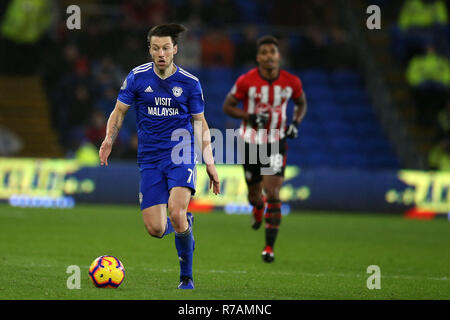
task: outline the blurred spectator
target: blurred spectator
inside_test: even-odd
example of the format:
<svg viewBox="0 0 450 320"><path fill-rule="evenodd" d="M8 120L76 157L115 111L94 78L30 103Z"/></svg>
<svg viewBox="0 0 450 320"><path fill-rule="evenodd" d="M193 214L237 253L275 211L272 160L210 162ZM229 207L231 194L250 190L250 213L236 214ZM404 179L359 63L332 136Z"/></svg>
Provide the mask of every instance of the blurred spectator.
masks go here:
<svg viewBox="0 0 450 320"><path fill-rule="evenodd" d="M237 50L235 50L234 62L235 66L253 67L256 63L256 43L258 36L258 28L254 25L249 25L244 27L242 34L242 38L236 45Z"/></svg>
<svg viewBox="0 0 450 320"><path fill-rule="evenodd" d="M209 30L203 37L201 40L202 54L202 60L203 66L208 67L230 67L233 65L234 51L234 44L226 33L220 29L215 28Z"/></svg>
<svg viewBox="0 0 450 320"><path fill-rule="evenodd" d="M164 0L150 0L149 11L149 21L147 21L153 25L157 25L165 23L167 23L170 12L169 11L169 4Z"/></svg>
<svg viewBox="0 0 450 320"><path fill-rule="evenodd" d="M105 0L92 2L93 14L83 13L82 32L67 32L63 14L55 32L54 44L46 53L52 59L45 59L50 68L45 68L49 96L54 107L54 118L65 148L72 153L88 140L98 148L99 141L104 138L104 125L115 104L119 87L131 69L150 60L146 39L147 32L153 25L175 20L187 25L191 30L181 36L179 45L183 48L175 57L176 63L206 77L201 68L230 67L250 67L256 65L256 40L262 31L275 32L279 36L284 65L301 68L315 66L324 68L346 65L348 60L355 61L348 50L349 40L346 33L339 25L335 3L325 0L295 1L279 0L275 1L251 0L242 1L234 0L179 0L172 2L160 0L120 0L118 8ZM131 111L127 115L113 149L112 157L127 157L135 159L137 151L136 138L135 112ZM223 98L232 83L225 85L228 80L220 79L215 92L205 82L205 94ZM276 25L305 26L297 29L279 29ZM210 127L223 127L224 123L219 120ZM301 49L293 52L293 45ZM102 5L109 10L99 10ZM266 26L269 21L275 25Z"/></svg>
<svg viewBox="0 0 450 320"><path fill-rule="evenodd" d="M432 149L429 154L428 159L428 163L430 168L435 170L444 171L450 171L450 139L444 139L434 147Z"/></svg>
<svg viewBox="0 0 450 320"><path fill-rule="evenodd" d="M98 93L99 98L96 102L95 107L102 111L105 114L109 115L113 110L116 102L118 90L113 87L107 87L103 90Z"/></svg>
<svg viewBox="0 0 450 320"><path fill-rule="evenodd" d="M95 147L99 148L106 134L106 128L107 120L104 113L99 110L95 110L92 115L90 122L86 129L86 137Z"/></svg>
<svg viewBox="0 0 450 320"><path fill-rule="evenodd" d="M276 25L284 25L295 26L304 25L307 21L307 8L309 4L307 4L301 1L282 0L278 0L273 2L273 7L271 11L271 22Z"/></svg>
<svg viewBox="0 0 450 320"><path fill-rule="evenodd" d="M45 64L45 77L49 85L57 85L61 80L61 74L71 74L73 73L78 59L80 59L79 49L74 43L68 43L63 45L62 49L55 45L53 48L55 51L58 50L60 54L56 54L50 59L46 59Z"/></svg>
<svg viewBox="0 0 450 320"><path fill-rule="evenodd" d="M434 46L430 45L426 49L426 54L415 57L411 60L407 68L406 73L407 81L411 89L419 110L419 119L422 124L435 124L435 116L443 107L445 102L448 89L450 85L450 66L447 58L436 53Z"/></svg>
<svg viewBox="0 0 450 320"><path fill-rule="evenodd" d="M329 40L328 59L326 60L330 62L328 67L333 68L356 68L357 61L357 57L354 49L350 42L348 34L341 28L337 25L332 25L329 30Z"/></svg>
<svg viewBox="0 0 450 320"><path fill-rule="evenodd" d="M74 89L73 95L70 99L70 110L68 122L68 125L74 127L80 127L86 125L91 116L93 109L93 102L88 88L84 85L80 85Z"/></svg>
<svg viewBox="0 0 450 320"><path fill-rule="evenodd" d="M239 16L240 23L245 24L255 24L261 26L267 25L267 23L273 21L274 9L274 1L260 0L252 0L240 1L234 0Z"/></svg>
<svg viewBox="0 0 450 320"><path fill-rule="evenodd" d="M32 44L37 42L40 38L50 27L52 20L52 5L50 0L12 0L6 10L3 22L0 27L1 35L19 44Z"/></svg>
<svg viewBox="0 0 450 320"><path fill-rule="evenodd" d="M200 28L207 19L208 12L206 7L203 4L203 0L189 0L181 2L181 5L177 6L175 10L175 20L182 22L190 26L190 28Z"/></svg>
<svg viewBox="0 0 450 320"><path fill-rule="evenodd" d="M92 107L92 101L91 97L93 92L92 80L90 74L90 67L89 62L86 57L79 54L79 50L77 46L73 44L68 44L63 46L59 55L55 54L55 61L48 63L49 67L46 71L45 78L49 87L47 91L52 104L51 114L53 127L60 131L62 140L61 143L65 143L65 137L67 136L73 121L78 122L81 115L76 113ZM85 95L89 97L89 106L85 106L83 101L78 101L77 97L83 99ZM76 106L80 106L81 109L77 111Z"/></svg>
<svg viewBox="0 0 450 320"><path fill-rule="evenodd" d="M277 37L279 41L279 48L281 55L281 59L280 64L282 68L289 68L291 65L292 60L291 57L291 50L288 38L284 36L278 35Z"/></svg>
<svg viewBox="0 0 450 320"><path fill-rule="evenodd" d="M404 63L410 60L414 56L420 53L422 47L431 41L447 50L448 35L445 28L448 23L448 16L446 4L444 0L407 0L401 9L398 19L397 26L392 29L392 43L394 54L400 61Z"/></svg>
<svg viewBox="0 0 450 320"><path fill-rule="evenodd" d="M3 17L0 23L0 72L4 73L25 74L31 74L35 73L43 55L43 47L48 39L44 36L51 26L52 20L52 12L53 6L51 0L11 0L4 13L0 13ZM1 8L4 9L3 3Z"/></svg>
<svg viewBox="0 0 450 320"><path fill-rule="evenodd" d="M312 25L307 28L305 33L304 33L301 41L301 45L298 50L294 55L296 57L293 63L296 68L304 68L307 66L323 66L328 65L328 49L326 35L318 25Z"/></svg>
<svg viewBox="0 0 450 320"><path fill-rule="evenodd" d="M126 149L122 155L123 158L128 159L136 159L138 147L138 137L137 133L133 133L130 137L128 144L128 148Z"/></svg>
<svg viewBox="0 0 450 320"><path fill-rule="evenodd" d="M98 166L100 162L99 159L98 152L98 148L91 143L84 140L76 151L74 155L75 160L81 165L84 166Z"/></svg>
<svg viewBox="0 0 450 320"><path fill-rule="evenodd" d="M123 38L123 47L116 52L115 61L117 65L122 67L125 70L130 70L135 67L144 63L151 60L150 56L148 52L148 48L144 32L142 37L138 37L131 33L127 33L127 35ZM126 75L123 75L123 80Z"/></svg>
<svg viewBox="0 0 450 320"><path fill-rule="evenodd" d="M202 55L200 42L196 35L191 32L187 32L179 41L179 45L182 49L177 54L175 59L177 64L187 68L198 68L202 65L200 59Z"/></svg>
<svg viewBox="0 0 450 320"><path fill-rule="evenodd" d="M444 0L406 0L400 12L398 23L401 30L404 31L415 28L424 28L433 27L435 24L446 25L448 21L446 4Z"/></svg>
<svg viewBox="0 0 450 320"><path fill-rule="evenodd" d="M328 30L337 23L337 14L336 3L325 0L313 0L304 4L304 8L302 9L306 11L305 21L304 24L309 25L319 23L324 30Z"/></svg>
<svg viewBox="0 0 450 320"><path fill-rule="evenodd" d="M122 9L124 13L125 17L125 25L138 27L143 24L150 26L159 24L166 23L168 19L169 11L169 6L166 1L162 0L126 0L122 5Z"/></svg>
<svg viewBox="0 0 450 320"><path fill-rule="evenodd" d="M447 102L446 107L441 110L438 114L437 120L438 126L438 138L439 140L444 139L450 139L450 99L448 99Z"/></svg>
<svg viewBox="0 0 450 320"><path fill-rule="evenodd" d="M222 27L226 25L231 25L235 24L239 22L239 17L238 13L239 11L235 4L233 0L215 0L207 3L205 9L208 14L204 15L205 21L208 25L216 27Z"/></svg>
<svg viewBox="0 0 450 320"><path fill-rule="evenodd" d="M18 153L23 147L23 143L21 139L12 131L6 127L0 126L0 156L6 157L7 156L12 156Z"/></svg>
<svg viewBox="0 0 450 320"><path fill-rule="evenodd" d="M121 71L120 67L115 63L112 58L108 56L104 56L98 64L94 64L92 68L92 75L98 86L101 91L111 87L115 88L120 86L123 81L124 75Z"/></svg>

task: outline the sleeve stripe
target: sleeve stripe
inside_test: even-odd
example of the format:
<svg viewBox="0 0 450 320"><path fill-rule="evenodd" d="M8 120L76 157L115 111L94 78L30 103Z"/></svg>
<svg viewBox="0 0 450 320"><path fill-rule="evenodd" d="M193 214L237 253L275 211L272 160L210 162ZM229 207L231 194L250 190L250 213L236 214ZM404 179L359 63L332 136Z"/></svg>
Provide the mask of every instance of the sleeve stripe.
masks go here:
<svg viewBox="0 0 450 320"><path fill-rule="evenodd" d="M179 72L184 75L199 82L199 79L191 74L180 68L179 67Z"/></svg>
<svg viewBox="0 0 450 320"><path fill-rule="evenodd" d="M132 72L135 74L147 71L151 69L152 69L152 65L149 66L143 69L140 69Z"/></svg>
<svg viewBox="0 0 450 320"><path fill-rule="evenodd" d="M144 64L137 67L136 67L132 70L133 72L139 70L139 69L143 69L147 67L152 65L152 62L151 62Z"/></svg>
<svg viewBox="0 0 450 320"><path fill-rule="evenodd" d="M131 105L122 101L118 99L116 100L128 106L132 106Z"/></svg>

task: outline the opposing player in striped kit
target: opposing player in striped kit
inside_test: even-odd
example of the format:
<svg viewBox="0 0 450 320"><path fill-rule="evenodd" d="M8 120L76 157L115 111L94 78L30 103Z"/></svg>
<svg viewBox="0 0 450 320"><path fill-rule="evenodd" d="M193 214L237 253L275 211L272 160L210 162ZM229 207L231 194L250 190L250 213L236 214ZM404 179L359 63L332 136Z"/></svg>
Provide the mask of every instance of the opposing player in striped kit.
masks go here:
<svg viewBox="0 0 450 320"><path fill-rule="evenodd" d="M272 262L274 258L274 246L281 220L281 203L279 195L284 179L284 173L286 164L287 146L286 138L296 138L298 134L298 127L305 115L307 107L306 98L302 86L301 80L296 76L280 68L280 61L279 42L275 37L268 35L258 39L256 58L258 66L238 78L224 102L223 109L226 114L234 118L243 119L239 131L244 143L244 169L245 177L248 188L248 199L253 208L252 214L253 220L252 228L257 229L261 226L264 215L265 223L265 239L266 243L262 253L263 262ZM289 99L294 101L294 112L291 123L287 125L287 118L286 111ZM244 108L237 107L241 101ZM267 209L264 213L267 201Z"/></svg>

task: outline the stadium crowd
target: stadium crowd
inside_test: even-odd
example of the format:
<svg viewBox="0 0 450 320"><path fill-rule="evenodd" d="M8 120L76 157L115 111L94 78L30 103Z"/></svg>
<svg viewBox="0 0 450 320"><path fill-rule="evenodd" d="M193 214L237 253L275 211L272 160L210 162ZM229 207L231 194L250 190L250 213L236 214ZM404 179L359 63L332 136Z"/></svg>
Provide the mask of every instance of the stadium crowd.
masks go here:
<svg viewBox="0 0 450 320"><path fill-rule="evenodd" d="M352 68L355 63L347 34L341 26L335 5L323 0L310 1L307 5L301 2L289 3L291 10L286 12L287 0L265 1L263 6L259 1L208 0L160 1L125 0L117 1L113 7L110 1L96 1L98 12L109 12L107 18L101 14L91 14L83 18L81 30L67 30L66 25L66 16L63 11L40 42L39 49L40 65L35 66L37 70L43 72L52 107L52 123L59 133L61 145L65 147L67 156L71 156L86 141L98 147L104 137L106 120L114 106L119 88L130 69L149 60L145 39L149 28L153 25L168 22L181 22L191 30L179 45L183 47L175 62L187 69L216 68L249 68L255 65L255 44L257 37L267 32L274 33L281 38L284 67L301 68L307 66L317 66L325 68L340 66ZM111 157L135 158L137 145L134 112L129 112ZM10 68L14 63L15 56L12 52Z"/></svg>
<svg viewBox="0 0 450 320"><path fill-rule="evenodd" d="M442 0L406 0L399 9L398 20L391 32L393 53L399 63L405 67L405 77L417 111L417 124L424 127L437 128L436 132L435 145L429 154L429 167L433 169L450 170L450 132L448 123L450 116L450 63L449 59L450 53L450 33L448 1Z"/></svg>

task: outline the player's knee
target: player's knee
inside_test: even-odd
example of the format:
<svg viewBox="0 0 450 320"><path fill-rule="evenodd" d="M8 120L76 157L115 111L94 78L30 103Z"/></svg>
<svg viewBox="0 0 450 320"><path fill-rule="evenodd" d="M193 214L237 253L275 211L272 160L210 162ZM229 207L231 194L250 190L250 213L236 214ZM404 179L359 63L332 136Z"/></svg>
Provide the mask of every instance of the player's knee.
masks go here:
<svg viewBox="0 0 450 320"><path fill-rule="evenodd" d="M248 199L249 203L253 206L256 206L262 202L262 194L260 193L249 193L248 195Z"/></svg>
<svg viewBox="0 0 450 320"><path fill-rule="evenodd" d="M279 201L280 200L279 193L280 193L280 189L279 187L273 186L274 187L269 187L265 188L265 193L268 201L271 200L275 201Z"/></svg>
<svg viewBox="0 0 450 320"><path fill-rule="evenodd" d="M165 231L166 230L162 227L158 226L153 226L149 224L147 224L145 225L147 232L148 232L150 236L157 238L162 238Z"/></svg>
<svg viewBox="0 0 450 320"><path fill-rule="evenodd" d="M186 210L182 208L178 208L174 207L176 208L172 208L172 211L169 207L169 214L171 222L175 231L180 232L184 231L185 229L185 225L187 224L186 211Z"/></svg>

